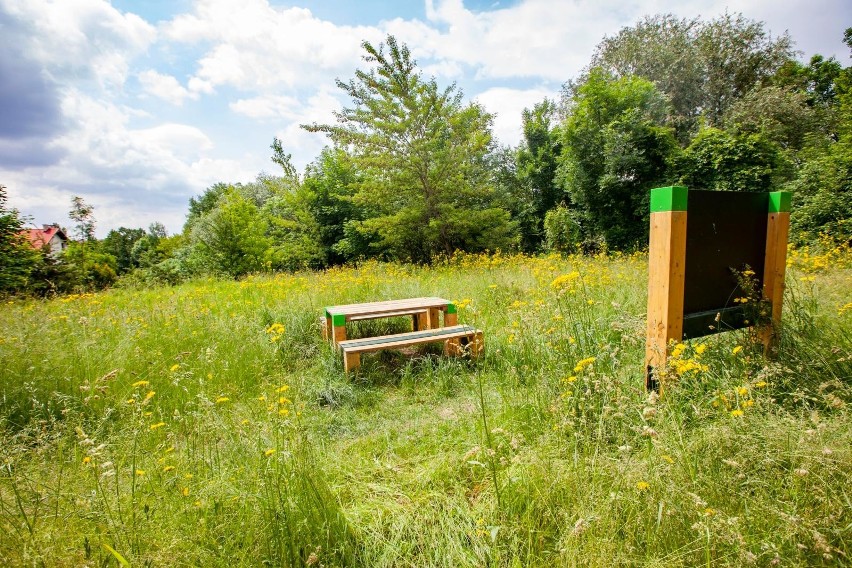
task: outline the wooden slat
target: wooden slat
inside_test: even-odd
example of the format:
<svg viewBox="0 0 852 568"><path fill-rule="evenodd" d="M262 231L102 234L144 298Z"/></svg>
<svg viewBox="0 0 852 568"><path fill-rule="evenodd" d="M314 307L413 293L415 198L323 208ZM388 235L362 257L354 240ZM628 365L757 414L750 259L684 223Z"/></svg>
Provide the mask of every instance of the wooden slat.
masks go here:
<svg viewBox="0 0 852 568"><path fill-rule="evenodd" d="M759 336L764 346L765 353L769 354L774 347L777 339L777 332L780 326L785 285L786 263L790 218L790 212L769 213L767 228L766 248L763 281L763 295L771 304L771 323L759 330Z"/></svg>
<svg viewBox="0 0 852 568"><path fill-rule="evenodd" d="M462 325L450 327L440 328L427 332L414 332L354 340L341 341L337 344L345 353L362 352L370 352L388 349L392 349L421 344L450 340L465 337L473 337L481 331L469 326Z"/></svg>
<svg viewBox="0 0 852 568"><path fill-rule="evenodd" d="M347 321L357 321L393 317L399 317L413 315L419 315L426 314L429 310L417 308L415 309L401 310L392 312L372 313L359 315L347 316Z"/></svg>
<svg viewBox="0 0 852 568"><path fill-rule="evenodd" d="M443 298L431 297L398 300L331 306L326 307L326 311L330 314L335 315L346 315L348 321L351 316L357 316L371 314L385 314L399 311L414 310L427 310L431 308L445 309L451 302Z"/></svg>

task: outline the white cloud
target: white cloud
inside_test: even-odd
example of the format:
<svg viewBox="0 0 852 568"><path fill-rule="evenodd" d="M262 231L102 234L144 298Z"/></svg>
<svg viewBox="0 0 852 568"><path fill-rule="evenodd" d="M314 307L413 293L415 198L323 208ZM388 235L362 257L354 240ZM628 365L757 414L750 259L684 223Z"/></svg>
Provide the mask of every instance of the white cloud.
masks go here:
<svg viewBox="0 0 852 568"><path fill-rule="evenodd" d="M492 88L485 91L474 98L490 112L496 114L494 121L493 130L495 136L502 145L517 145L522 137L522 113L524 109L532 107L546 98L554 99L558 98L558 92L542 87L527 89Z"/></svg>
<svg viewBox="0 0 852 568"><path fill-rule="evenodd" d="M182 105L186 99L198 99L198 92L192 92L181 85L175 77L168 75L161 74L154 70L149 69L138 74L137 76L143 89L150 94L178 106Z"/></svg>
<svg viewBox="0 0 852 568"><path fill-rule="evenodd" d="M81 75L93 77L102 87L117 88L124 84L129 71L131 57L144 51L156 38L156 29L137 15L129 13L121 13L104 0L65 0L54 2L47 0L0 0L4 11L23 26L21 36L15 40L26 44L26 51L50 72L55 78L77 78Z"/></svg>

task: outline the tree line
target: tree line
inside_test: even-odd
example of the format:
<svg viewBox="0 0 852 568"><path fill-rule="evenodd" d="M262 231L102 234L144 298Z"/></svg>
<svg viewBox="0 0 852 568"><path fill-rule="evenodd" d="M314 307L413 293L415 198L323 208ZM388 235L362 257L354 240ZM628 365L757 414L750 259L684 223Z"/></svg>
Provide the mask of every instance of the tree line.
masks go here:
<svg viewBox="0 0 852 568"><path fill-rule="evenodd" d="M337 85L351 100L330 124L303 124L307 131L326 134L332 143L301 173L296 170L282 140L273 139L271 160L281 168L278 175L263 174L249 184L216 183L191 200L183 233L169 237L161 227L114 230L101 242L83 238L65 254L84 285L103 285L119 277L132 281L173 283L200 275L238 277L258 271L313 269L370 259L425 263L457 251L578 252L639 249L647 244L649 189L679 183L695 189L766 192L784 189L794 193L793 240L806 243L821 235L849 244L852 233L852 70L818 54L801 63L788 34L772 37L762 23L727 14L713 20L679 19L669 15L649 16L603 40L580 75L566 82L557 100L544 100L522 113L523 139L517 147L499 147L492 136L492 116L454 85L443 87L421 74L407 47L392 36L377 46L363 42L365 67ZM8 291L32 285L25 259L7 264L16 277L0 277L0 289ZM3 223L1 256L16 247ZM16 219L0 193L0 219ZM846 30L844 41L852 50L852 28Z"/></svg>

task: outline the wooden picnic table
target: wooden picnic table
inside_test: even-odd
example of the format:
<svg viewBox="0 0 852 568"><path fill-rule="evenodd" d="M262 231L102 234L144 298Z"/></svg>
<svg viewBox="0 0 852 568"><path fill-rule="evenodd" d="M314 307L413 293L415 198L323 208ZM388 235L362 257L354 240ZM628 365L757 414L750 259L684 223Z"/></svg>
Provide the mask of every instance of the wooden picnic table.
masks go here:
<svg viewBox="0 0 852 568"><path fill-rule="evenodd" d="M412 316L414 330L441 328L440 313L443 312L443 326L453 326L457 324L456 306L448 300L436 297L422 297L417 298L331 306L325 307L325 332L334 344L346 340L346 322L389 317Z"/></svg>

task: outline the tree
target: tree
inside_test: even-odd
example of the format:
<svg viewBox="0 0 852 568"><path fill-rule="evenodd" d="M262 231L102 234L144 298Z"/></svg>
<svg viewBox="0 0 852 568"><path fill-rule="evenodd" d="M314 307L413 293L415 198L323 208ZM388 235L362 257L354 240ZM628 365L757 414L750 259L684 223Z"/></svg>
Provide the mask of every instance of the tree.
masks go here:
<svg viewBox="0 0 852 568"><path fill-rule="evenodd" d="M462 95L454 85L441 90L434 79L424 80L417 71L407 47L390 36L377 48L367 42L363 43L365 61L374 65L369 71L358 70L350 82L336 81L352 100L353 105L337 113L338 125L304 125L308 131L326 133L336 144L350 153L353 165L364 176L357 182L353 201L372 214L362 221L347 222L348 230L369 239L372 253L417 262L429 262L434 255L461 249L474 251L509 247L513 242L513 228L507 211L494 206L495 194L488 181L487 158L492 147L491 116L475 103L463 104Z"/></svg>
<svg viewBox="0 0 852 568"><path fill-rule="evenodd" d="M133 229L121 227L120 228L111 230L100 244L101 251L111 255L116 259L116 271L119 275L128 272L139 265L133 258L134 245L146 236L146 232L142 228Z"/></svg>
<svg viewBox="0 0 852 568"><path fill-rule="evenodd" d="M710 126L721 126L726 110L737 100L770 78L793 55L792 40L786 33L773 38L764 29L763 23L749 20L740 15L727 14L706 23L697 19L678 19L669 14L644 18L633 27L623 28L615 37L605 38L597 48L592 60L592 66L604 68L619 77L638 75L650 80L670 98L674 112L671 122L676 129L680 141L685 144L698 128L702 116Z"/></svg>
<svg viewBox="0 0 852 568"><path fill-rule="evenodd" d="M192 230L191 239L196 249L211 270L235 278L264 269L270 242L266 235L268 224L267 218L260 215L256 205L234 188L227 190L217 206L196 221Z"/></svg>
<svg viewBox="0 0 852 568"><path fill-rule="evenodd" d="M544 237L543 220L547 212L565 200L567 196L556 180L558 161L562 146L556 126L557 110L556 103L546 99L531 109L525 109L522 114L524 138L517 151L517 174L520 188L524 195L518 195L518 202L525 206L514 212L522 231L522 248L529 253L541 248Z"/></svg>
<svg viewBox="0 0 852 568"><path fill-rule="evenodd" d="M779 159L778 148L759 133L751 134L733 134L716 128L706 128L701 131L685 151L680 159L681 182L691 188L732 191L771 192L775 186L774 180Z"/></svg>
<svg viewBox="0 0 852 568"><path fill-rule="evenodd" d="M580 220L587 237L602 236L610 248L624 249L639 245L647 234L648 203L650 189L673 182L670 163L678 148L671 128L662 125L669 111L667 100L650 81L637 77L614 78L602 69L591 69L585 83L575 89L571 103L571 110L562 130L563 153L560 161L559 176L561 183L584 218Z"/></svg>
<svg viewBox="0 0 852 568"><path fill-rule="evenodd" d="M31 273L38 262L39 258L38 252L33 250L22 232L24 228L24 222L17 210L7 208L7 200L6 187L0 184L0 294L23 290Z"/></svg>
<svg viewBox="0 0 852 568"><path fill-rule="evenodd" d="M69 217L76 223L75 227L78 240L83 241L95 241L95 232L96 222L93 214L94 208L90 205L86 204L82 197L74 196L72 199L72 207L69 213Z"/></svg>

